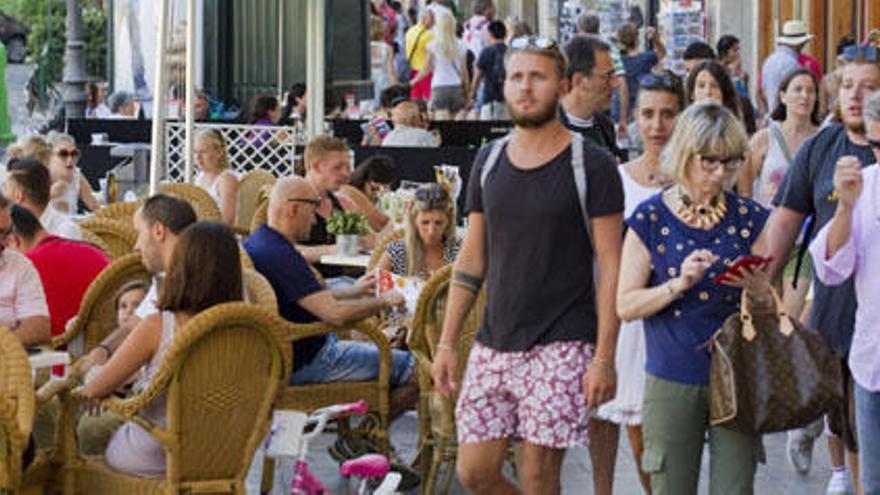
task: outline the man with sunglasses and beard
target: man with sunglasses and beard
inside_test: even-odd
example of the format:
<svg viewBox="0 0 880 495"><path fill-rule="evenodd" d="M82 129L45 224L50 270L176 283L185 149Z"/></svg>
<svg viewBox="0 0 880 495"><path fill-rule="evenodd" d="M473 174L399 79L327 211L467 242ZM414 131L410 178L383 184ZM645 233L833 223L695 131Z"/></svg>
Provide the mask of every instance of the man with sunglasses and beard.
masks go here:
<svg viewBox="0 0 880 495"><path fill-rule="evenodd" d="M773 202L776 207L770 219L769 238L770 273L778 273L800 232L807 217L813 215L813 225L807 229L808 234L817 232L834 217L838 201L833 179L837 163L845 158L855 156L865 165L875 163L874 156L865 134L865 125L862 113L863 103L880 88L880 54L875 46L851 46L844 53L845 60L835 113L841 123L828 126L804 143L798 152ZM817 330L842 359L845 396L839 409L828 415L831 432L841 437L849 454L854 480L858 478L857 446L849 403L852 389L852 379L846 364L854 329L856 302L852 279L832 288L813 278L814 300L808 326ZM804 450L812 450L811 440L807 439ZM802 244L806 247L810 241L809 234Z"/></svg>
<svg viewBox="0 0 880 495"><path fill-rule="evenodd" d="M505 99L515 131L480 150L472 170L468 193L468 233L454 265L442 335L438 344L432 371L435 388L446 397L461 389L456 413L459 447L456 472L470 493L519 493L516 487L500 473L511 440L523 440L519 458L520 489L525 493L559 493L562 459L567 448L586 444L589 411L611 398L615 390L614 356L618 324L614 308L622 235L623 189L612 156L564 126L558 116L559 99L569 91L566 57L554 42L545 38L523 37L512 40L505 56ZM464 380L459 388L458 352L462 326L486 278L487 302L483 322L469 356Z"/></svg>

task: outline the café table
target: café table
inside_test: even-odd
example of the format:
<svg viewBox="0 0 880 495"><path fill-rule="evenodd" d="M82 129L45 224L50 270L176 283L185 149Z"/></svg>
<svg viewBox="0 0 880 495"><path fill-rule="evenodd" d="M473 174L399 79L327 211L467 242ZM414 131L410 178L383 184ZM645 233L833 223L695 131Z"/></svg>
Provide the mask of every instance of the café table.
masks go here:
<svg viewBox="0 0 880 495"><path fill-rule="evenodd" d="M360 254L352 256L347 256L335 254L321 256L320 261L322 265L336 266L350 268L367 269L370 259L370 255L364 254Z"/></svg>

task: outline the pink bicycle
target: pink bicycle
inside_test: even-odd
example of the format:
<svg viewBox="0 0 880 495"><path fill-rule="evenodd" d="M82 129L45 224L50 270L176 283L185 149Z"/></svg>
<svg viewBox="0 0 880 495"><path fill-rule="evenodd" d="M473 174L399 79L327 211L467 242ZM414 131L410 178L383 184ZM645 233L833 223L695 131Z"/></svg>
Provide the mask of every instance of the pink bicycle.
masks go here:
<svg viewBox="0 0 880 495"><path fill-rule="evenodd" d="M288 427L296 432L287 435L286 441L292 444L289 450L295 459L290 495L324 495L330 493L321 481L310 470L306 460L309 443L323 432L329 422L335 419L354 414L364 414L367 410L367 403L362 400L355 403L341 404L322 408L307 416L300 413L289 413L294 419ZM340 474L345 477L358 479L357 494L391 495L395 493L401 481L401 474L390 471L390 462L385 456L378 454L367 454L345 462L340 467ZM279 432L280 426L273 426L272 436ZM370 489L377 484L376 489Z"/></svg>

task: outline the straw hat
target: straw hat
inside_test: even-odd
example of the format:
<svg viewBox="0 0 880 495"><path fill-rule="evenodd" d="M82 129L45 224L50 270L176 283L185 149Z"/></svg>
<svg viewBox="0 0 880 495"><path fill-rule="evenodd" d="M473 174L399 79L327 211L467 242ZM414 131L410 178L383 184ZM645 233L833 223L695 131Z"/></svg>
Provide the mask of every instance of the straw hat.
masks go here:
<svg viewBox="0 0 880 495"><path fill-rule="evenodd" d="M783 26L782 32L776 39L776 43L791 46L798 46L805 43L814 37L814 34L808 33L805 23L800 20L789 20Z"/></svg>

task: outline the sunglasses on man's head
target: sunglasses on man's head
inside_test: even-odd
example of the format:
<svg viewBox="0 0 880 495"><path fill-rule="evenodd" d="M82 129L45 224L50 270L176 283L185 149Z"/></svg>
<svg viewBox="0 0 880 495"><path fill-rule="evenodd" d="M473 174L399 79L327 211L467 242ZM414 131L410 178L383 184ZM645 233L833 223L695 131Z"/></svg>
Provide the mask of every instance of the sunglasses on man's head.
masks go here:
<svg viewBox="0 0 880 495"><path fill-rule="evenodd" d="M880 52L876 46L870 45L850 45L844 49L843 57L848 63L856 60L875 63L880 62Z"/></svg>
<svg viewBox="0 0 880 495"><path fill-rule="evenodd" d="M518 50L530 48L530 47L545 50L553 49L557 46L556 42L551 38L542 36L528 35L513 38L509 43L509 47Z"/></svg>

